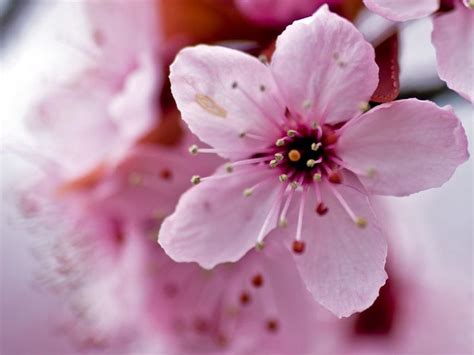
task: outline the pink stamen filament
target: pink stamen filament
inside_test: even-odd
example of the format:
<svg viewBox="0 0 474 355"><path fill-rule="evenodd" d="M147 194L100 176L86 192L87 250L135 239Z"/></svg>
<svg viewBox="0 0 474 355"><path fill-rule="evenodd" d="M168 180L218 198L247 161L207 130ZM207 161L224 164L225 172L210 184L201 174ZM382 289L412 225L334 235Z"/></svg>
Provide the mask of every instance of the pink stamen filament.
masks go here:
<svg viewBox="0 0 474 355"><path fill-rule="evenodd" d="M337 190L336 188L329 184L328 185L329 187L332 192L341 205L348 215L354 222L355 223L357 223L357 217L346 201L342 196Z"/></svg>
<svg viewBox="0 0 474 355"><path fill-rule="evenodd" d="M298 217L296 233L296 238L294 238L298 241L301 241L301 237L303 221L303 217L305 204L306 196L306 190L304 189L301 196L299 209L298 213Z"/></svg>

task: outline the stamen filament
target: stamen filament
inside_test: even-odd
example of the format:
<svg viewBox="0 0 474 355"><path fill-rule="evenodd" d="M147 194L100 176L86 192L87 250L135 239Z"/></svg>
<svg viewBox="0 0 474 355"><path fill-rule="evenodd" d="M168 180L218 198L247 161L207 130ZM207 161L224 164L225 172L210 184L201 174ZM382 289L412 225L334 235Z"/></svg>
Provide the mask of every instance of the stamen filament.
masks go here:
<svg viewBox="0 0 474 355"><path fill-rule="evenodd" d="M366 227L367 223L367 222L364 218L356 216L355 214L346 201L336 188L335 188L331 185L327 184L332 192L343 208L349 216L358 227L362 228Z"/></svg>

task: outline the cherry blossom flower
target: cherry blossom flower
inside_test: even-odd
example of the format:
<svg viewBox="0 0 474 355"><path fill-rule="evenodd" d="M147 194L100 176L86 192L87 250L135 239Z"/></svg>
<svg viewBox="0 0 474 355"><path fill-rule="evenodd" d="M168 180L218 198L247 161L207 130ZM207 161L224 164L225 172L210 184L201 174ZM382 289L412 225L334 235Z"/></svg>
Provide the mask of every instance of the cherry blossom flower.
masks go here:
<svg viewBox="0 0 474 355"><path fill-rule="evenodd" d="M216 153L231 161L209 177L194 176L191 181L198 185L183 194L173 215L164 221L159 234L159 243L175 261L195 261L209 270L220 263L240 260L252 247L263 248L265 236L273 233L281 236L271 236L291 246L300 273L315 299L338 316L347 316L372 304L386 279L385 270L386 244L370 203L370 194L402 196L442 185L452 174L457 166L467 159L466 138L462 126L450 108L439 108L433 103L410 99L383 104L363 114L361 110L377 86L378 80L373 48L352 25L323 6L312 17L298 21L286 29L278 39L271 64L267 65L248 55L230 49L202 45L182 50L171 68L172 92L184 120L198 137L214 148L190 147L191 153ZM273 231L279 225L287 228Z"/></svg>
<svg viewBox="0 0 474 355"><path fill-rule="evenodd" d="M156 103L156 97L162 81L159 66L160 59L158 55L159 35L157 17L153 3L145 1L134 3L126 2L110 3L87 2L83 5L90 28L90 35L82 50L87 54L89 61L78 73L72 73L65 83L50 85L45 88L46 93L30 115L28 124L41 151L55 160L61 160L72 179L85 174L107 162L114 163L138 140L157 123L159 112ZM86 136L87 144L83 143Z"/></svg>
<svg viewBox="0 0 474 355"><path fill-rule="evenodd" d="M474 45L474 3L469 0L440 1L436 0L424 0L415 2L407 0L398 1L382 0L364 0L365 5L371 10L390 20L397 21L405 21L419 18L434 14L433 23L432 42L436 51L438 71L440 78L446 82L449 87L471 102L474 100L473 74L474 70L474 55L472 49ZM446 12L440 12L446 8L450 10ZM439 10L439 14L434 13Z"/></svg>

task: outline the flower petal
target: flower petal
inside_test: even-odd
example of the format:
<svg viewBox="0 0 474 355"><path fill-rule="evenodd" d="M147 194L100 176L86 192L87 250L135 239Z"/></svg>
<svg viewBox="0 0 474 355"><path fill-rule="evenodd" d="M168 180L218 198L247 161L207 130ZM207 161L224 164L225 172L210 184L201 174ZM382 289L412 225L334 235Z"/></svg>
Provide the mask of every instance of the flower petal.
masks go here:
<svg viewBox="0 0 474 355"><path fill-rule="evenodd" d="M446 182L454 172L457 166L467 159L467 142L464 130L460 122L450 108L440 108L431 102L414 99L407 99L381 105L361 116L344 128L338 142L338 152L343 161L357 173L361 174L360 178L363 184L372 192L377 194L403 196L426 189L439 186ZM373 177L363 176L367 173Z"/></svg>
<svg viewBox="0 0 474 355"><path fill-rule="evenodd" d="M378 79L378 68L374 59L374 49L363 37L350 22L330 12L325 4L311 17L293 23L278 37L275 51L272 61L272 70L280 89L287 101L291 111L309 119L322 119L329 123L333 123L345 121L353 117L359 110L361 102L367 102L377 87Z"/></svg>
<svg viewBox="0 0 474 355"><path fill-rule="evenodd" d="M459 4L454 10L448 13L438 16L434 20L434 28L432 34L432 42L436 50L438 72L441 79L446 81L447 85L469 101L474 102L474 50L474 11L469 9Z"/></svg>
<svg viewBox="0 0 474 355"><path fill-rule="evenodd" d="M259 233L263 228L267 217L275 204L279 189L277 181L273 171L265 167L252 166L251 169L247 168L236 169L231 173L227 173L221 167L215 175L227 175L226 177L202 182L182 195L174 213L164 221L159 234L159 242L169 256L176 261L196 261L203 267L209 269L220 263L239 260L248 250L255 246ZM264 236L276 225L277 213L271 213L271 220L263 230ZM251 196L244 196L243 191L267 178L272 178L256 188Z"/></svg>
<svg viewBox="0 0 474 355"><path fill-rule="evenodd" d="M405 21L419 18L427 16L436 11L439 6L439 0L419 0L415 1L411 0L364 0L364 4L372 11L390 20L397 21Z"/></svg>
<svg viewBox="0 0 474 355"><path fill-rule="evenodd" d="M336 188L356 214L369 222L364 229L358 228L354 222L342 207L326 183L321 184L322 199L328 208L328 213L323 216L318 216L313 209L317 205L314 191L309 190L303 221L302 237L306 245L304 254L294 256L300 272L314 298L326 308L339 317L345 317L369 307L374 301L378 295L379 288L384 284L387 277L384 268L387 251L386 241L381 231L377 225L367 196L358 192L360 184L352 174L346 174L344 179L356 188L340 185Z"/></svg>
<svg viewBox="0 0 474 355"><path fill-rule="evenodd" d="M221 156L228 158L243 158L268 147L278 137L279 131L275 122L282 122L284 118L285 107L279 98L277 89L269 69L256 58L238 51L222 47L201 45L181 50L171 68L170 80L172 92L184 120L195 134L203 141L218 149ZM241 133L249 133L258 137L248 136L242 137Z"/></svg>

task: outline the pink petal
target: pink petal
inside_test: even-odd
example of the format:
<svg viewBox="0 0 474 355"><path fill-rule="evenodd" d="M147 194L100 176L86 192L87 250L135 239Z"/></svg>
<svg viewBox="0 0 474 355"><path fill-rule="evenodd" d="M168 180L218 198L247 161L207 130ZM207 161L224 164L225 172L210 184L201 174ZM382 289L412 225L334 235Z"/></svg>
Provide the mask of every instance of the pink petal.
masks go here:
<svg viewBox="0 0 474 355"><path fill-rule="evenodd" d="M350 174L346 174L345 179L346 183L356 187L340 185L337 189L357 216L365 218L368 222L367 226L362 229L357 226L342 207L331 191L326 183L321 184L322 199L328 208L328 212L323 216L317 215L314 210L317 204L314 191L309 190L303 221L302 238L306 245L304 254L294 256L301 274L308 288L318 302L339 317L346 317L354 313L368 308L378 296L379 288L383 286L387 277L384 268L387 251L386 241L376 221L367 196L357 191L361 188L355 177Z"/></svg>
<svg viewBox="0 0 474 355"><path fill-rule="evenodd" d="M181 51L172 65L170 77L173 95L184 120L195 134L203 141L218 149L221 156L229 158L247 157L251 153L267 148L268 144L277 138L279 132L275 124L270 122L283 122L285 109L278 96L278 92L270 71L268 67L255 58L238 51L222 47L200 45L193 48L187 48ZM245 133L257 135L257 138L240 135Z"/></svg>
<svg viewBox="0 0 474 355"><path fill-rule="evenodd" d="M408 99L380 105L349 124L343 131L338 142L338 152L343 161L357 173L361 174L360 178L364 185L372 192L378 194L403 196L426 189L440 186L450 178L457 166L467 159L467 142L464 130L459 120L449 107L443 109L428 101L420 101L416 99ZM371 171L373 177L363 176Z"/></svg>
<svg viewBox="0 0 474 355"><path fill-rule="evenodd" d="M438 72L441 79L445 81L450 88L456 91L463 97L472 102L474 101L474 79L473 75L474 71L474 11L469 9L459 4L454 10L448 13L435 17L434 22L434 28L432 34L432 42L436 50Z"/></svg>
<svg viewBox="0 0 474 355"><path fill-rule="evenodd" d="M259 169L256 165L249 168L234 169L230 174L221 168L214 175L227 175L226 177L202 182L182 195L174 213L164 221L159 234L159 242L169 256L176 261L196 261L203 267L209 269L220 263L239 260L249 250L255 246L260 231L265 235L276 226L276 213L272 214L270 218L271 222L264 227L266 219L276 201L279 189L274 182L275 177L273 171L269 171L266 166ZM244 189L249 188L266 178L270 178L264 184L257 187L251 196L245 197L243 193ZM259 208L254 208L257 202Z"/></svg>
<svg viewBox="0 0 474 355"><path fill-rule="evenodd" d="M427 16L436 11L439 6L439 0L415 0L417 1L409 0L364 0L364 4L372 11L390 20L397 21L405 21L419 18Z"/></svg>
<svg viewBox="0 0 474 355"><path fill-rule="evenodd" d="M374 59L374 49L363 37L350 22L330 12L325 4L312 17L295 22L286 29L278 38L272 61L272 70L277 81L280 89L286 98L291 111L309 119L322 119L329 123L345 121L353 117L359 111L360 103L368 101L375 90L378 82L378 69Z"/></svg>

